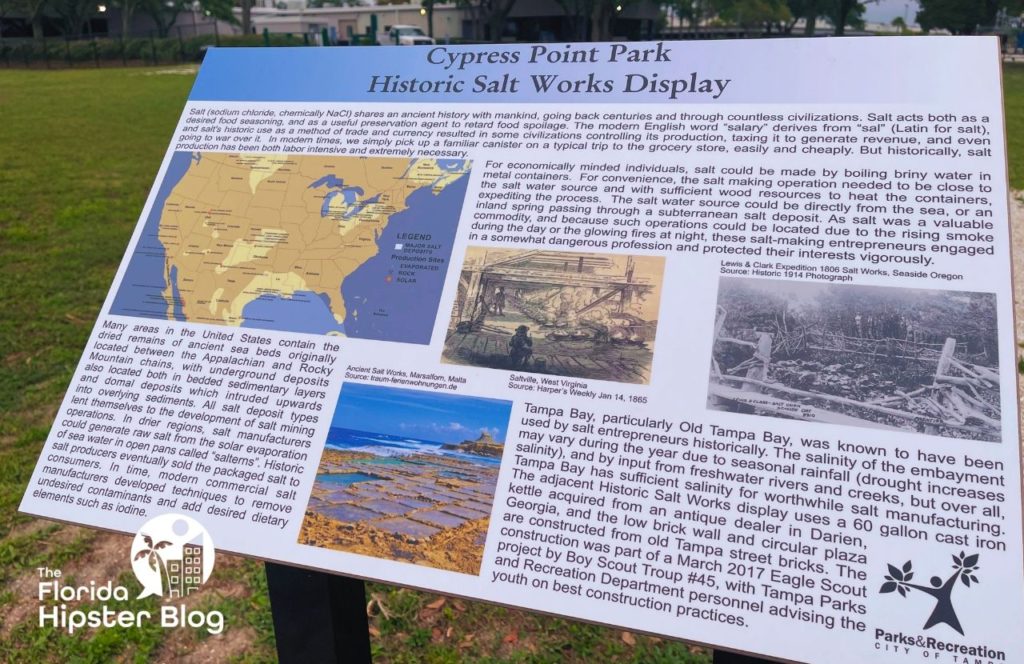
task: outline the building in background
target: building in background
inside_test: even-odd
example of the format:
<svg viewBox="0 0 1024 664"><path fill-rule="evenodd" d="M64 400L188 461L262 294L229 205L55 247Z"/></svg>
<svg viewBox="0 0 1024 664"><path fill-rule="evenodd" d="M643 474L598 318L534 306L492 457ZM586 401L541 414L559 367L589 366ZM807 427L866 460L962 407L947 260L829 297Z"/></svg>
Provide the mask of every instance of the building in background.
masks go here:
<svg viewBox="0 0 1024 664"><path fill-rule="evenodd" d="M651 0L594 3L548 0L517 0L505 16L486 15L480 8L480 3L457 4L435 4L430 15L420 2L384 5L309 7L305 0L256 0L251 10L251 31L256 34L291 35L304 43L323 44L325 34L330 44L373 42L393 25L416 26L439 42L459 41L470 42L535 42L644 39L656 37L662 13L659 5ZM189 37L216 34L220 36L242 35L241 22L233 23L211 17L197 3L181 3L178 11L169 3L158 19L137 9L126 23L119 7L99 3L91 16L82 16L82 28L71 38L108 37ZM0 19L0 37L11 38L32 37L32 22L23 16L11 15ZM52 37L69 35L64 22L50 11L39 19L45 36ZM595 15L581 13L598 7ZM241 19L241 10L235 7L235 17Z"/></svg>
<svg viewBox="0 0 1024 664"><path fill-rule="evenodd" d="M351 41L361 35L372 35L386 32L393 25L416 26L439 42L462 41L552 42L561 41L636 39L652 38L656 35L661 14L658 4L649 0L610 6L608 17L575 16L567 9L572 3L559 4L553 0L517 0L503 21L490 20L471 7L443 4L434 4L432 21L420 3L369 6L312 8L308 7L256 8L252 9L252 23L256 32L321 35L325 29L332 43Z"/></svg>

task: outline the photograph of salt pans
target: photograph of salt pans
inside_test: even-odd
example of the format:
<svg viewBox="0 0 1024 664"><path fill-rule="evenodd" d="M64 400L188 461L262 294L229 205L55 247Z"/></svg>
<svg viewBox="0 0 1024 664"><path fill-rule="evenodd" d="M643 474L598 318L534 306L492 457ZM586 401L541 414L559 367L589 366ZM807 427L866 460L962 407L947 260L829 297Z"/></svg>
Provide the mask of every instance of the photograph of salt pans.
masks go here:
<svg viewBox="0 0 1024 664"><path fill-rule="evenodd" d="M343 385L299 536L298 543L475 575L479 572L512 403L507 401L349 383Z"/></svg>
<svg viewBox="0 0 1024 664"><path fill-rule="evenodd" d="M725 277L720 279L707 405L715 410L870 428L903 430L952 438L999 442L1001 438L1000 386L996 298L987 293Z"/></svg>

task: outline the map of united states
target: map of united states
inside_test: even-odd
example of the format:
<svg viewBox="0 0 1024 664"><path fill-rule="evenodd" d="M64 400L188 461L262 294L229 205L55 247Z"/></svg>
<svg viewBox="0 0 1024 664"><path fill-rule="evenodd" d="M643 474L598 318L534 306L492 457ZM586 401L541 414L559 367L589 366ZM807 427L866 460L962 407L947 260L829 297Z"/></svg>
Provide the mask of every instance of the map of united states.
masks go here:
<svg viewBox="0 0 1024 664"><path fill-rule="evenodd" d="M471 164L461 160L337 157L268 154L176 153L110 313L225 325L311 332L428 343L445 273L437 267L448 262ZM426 317L423 305L432 300L436 310Z"/></svg>

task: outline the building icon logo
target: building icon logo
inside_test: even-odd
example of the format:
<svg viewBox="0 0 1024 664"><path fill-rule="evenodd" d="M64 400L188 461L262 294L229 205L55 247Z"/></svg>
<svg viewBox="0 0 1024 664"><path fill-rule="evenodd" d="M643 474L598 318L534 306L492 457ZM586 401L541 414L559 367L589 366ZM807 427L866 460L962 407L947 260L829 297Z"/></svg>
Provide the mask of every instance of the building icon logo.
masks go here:
<svg viewBox="0 0 1024 664"><path fill-rule="evenodd" d="M143 588L139 598L155 595L169 599L182 598L197 590L209 577L214 567L215 551L212 539L206 529L193 518L178 514L165 514L147 521L136 534L131 546L131 560L133 571Z"/></svg>
<svg viewBox="0 0 1024 664"><path fill-rule="evenodd" d="M968 588L973 584L979 583L977 576L979 554L966 555L962 552L958 555L953 555L953 573L944 580L938 576L932 576L928 586L912 583L913 575L912 562L908 561L900 568L889 563L887 574L879 592L884 593L898 592L902 597L906 597L911 590L916 590L931 596L936 602L922 629L929 629L940 624L945 624L960 634L965 634L953 605L952 597L958 581Z"/></svg>

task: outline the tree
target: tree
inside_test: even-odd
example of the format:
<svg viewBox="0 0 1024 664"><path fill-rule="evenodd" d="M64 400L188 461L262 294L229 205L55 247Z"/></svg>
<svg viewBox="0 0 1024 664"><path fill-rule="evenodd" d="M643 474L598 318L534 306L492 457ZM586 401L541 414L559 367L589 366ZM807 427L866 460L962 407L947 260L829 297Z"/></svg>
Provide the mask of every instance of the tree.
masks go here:
<svg viewBox="0 0 1024 664"><path fill-rule="evenodd" d="M0 39L4 38L3 37L3 20L10 12L12 8L13 4L10 0L0 0Z"/></svg>
<svg viewBox="0 0 1024 664"><path fill-rule="evenodd" d="M151 18L156 26L158 37L166 38L181 12L192 7L192 2L188 0L139 0L138 9ZM233 24L238 24L238 20L233 15L233 0L200 0L199 5L206 15Z"/></svg>
<svg viewBox="0 0 1024 664"><path fill-rule="evenodd" d="M11 4L11 14L21 14L31 25L34 39L39 40L43 39L44 33L43 19L46 11L50 5L50 0L15 0Z"/></svg>
<svg viewBox="0 0 1024 664"><path fill-rule="evenodd" d="M766 32L771 33L775 27L789 22L792 16L788 7L782 0L717 0L714 5L720 18L729 23L745 28L763 28Z"/></svg>
<svg viewBox="0 0 1024 664"><path fill-rule="evenodd" d="M760 29L767 33L777 32L789 34L797 20L804 15L805 5L809 4L813 6L817 0L672 0L671 9L674 14L687 22L689 29L696 33L709 18L716 18L723 23L742 27L746 29Z"/></svg>
<svg viewBox="0 0 1024 664"><path fill-rule="evenodd" d="M919 0L920 10L915 17L923 30L944 29L955 35L966 35L975 34L981 29L991 28L995 24L997 14L1004 8L1010 15L1018 12L1022 6L1020 0Z"/></svg>
<svg viewBox="0 0 1024 664"><path fill-rule="evenodd" d="M131 29L131 24L134 14L141 4L142 0L113 0L112 4L120 10L121 16L121 33L123 37L127 37Z"/></svg>
<svg viewBox="0 0 1024 664"><path fill-rule="evenodd" d="M479 41L489 40L495 42L500 41L504 33L504 29L508 16L515 4L516 0L457 0L457 5L469 11L474 34L474 40Z"/></svg>
<svg viewBox="0 0 1024 664"><path fill-rule="evenodd" d="M691 31L695 32L699 29L702 22L707 16L707 9L708 3L704 0L671 0L667 6L671 8L672 12L681 21L685 20L688 27Z"/></svg>
<svg viewBox="0 0 1024 664"><path fill-rule="evenodd" d="M891 21L892 26L899 30L900 34L907 34L908 30L907 25L905 21L902 16L898 16Z"/></svg>
<svg viewBox="0 0 1024 664"><path fill-rule="evenodd" d="M592 20L591 39L597 41L606 41L612 39L611 28L611 23L616 14L620 12L623 8L637 1L638 0L594 0L595 7L592 15Z"/></svg>
<svg viewBox="0 0 1024 664"><path fill-rule="evenodd" d="M930 586L909 583L913 577L912 565L909 560L900 568L888 564L889 575L884 576L886 580L880 588L880 593L890 593L896 591L905 598L910 589L915 589L930 595L936 599L936 605L922 629L928 629L939 624L946 624L963 636L964 633L952 603L952 593L958 579L967 587L979 582L975 575L979 554L967 556L962 552L957 556L952 556L954 572L944 583L939 576L930 577Z"/></svg>
<svg viewBox="0 0 1024 664"><path fill-rule="evenodd" d="M863 14L866 8L859 0L826 0L826 6L823 15L829 19L834 28L834 35L839 36L844 35L846 27L863 28Z"/></svg>
<svg viewBox="0 0 1024 664"><path fill-rule="evenodd" d="M803 34L806 36L814 36L818 17L822 15L822 6L827 0L788 0L787 5L792 16L792 22L786 31L787 33L791 32L793 25L798 19L803 18L805 22Z"/></svg>
<svg viewBox="0 0 1024 664"><path fill-rule="evenodd" d="M611 37L611 22L615 15L624 7L637 0L556 0L570 20L572 27L571 41L608 41Z"/></svg>
<svg viewBox="0 0 1024 664"><path fill-rule="evenodd" d="M167 541L160 541L155 544L150 536L143 533L142 536L148 548L140 549L136 554L134 560L138 560L148 556L148 563L151 569L157 572L160 579L161 592L164 593L164 578L168 576L168 583L170 581L165 562L158 552L162 549L171 546L171 542Z"/></svg>
<svg viewBox="0 0 1024 664"><path fill-rule="evenodd" d="M562 8L572 27L571 34L567 36L569 41L588 41L589 21L593 0L556 0L557 4Z"/></svg>
<svg viewBox="0 0 1024 664"><path fill-rule="evenodd" d="M863 28L863 17L866 5L880 0L865 0L861 2L857 0L784 0L791 16L790 23L782 25L782 31L788 34L799 19L803 18L805 23L803 32L804 36L815 36L818 19L825 18L833 27L834 35L843 35L847 27Z"/></svg>
<svg viewBox="0 0 1024 664"><path fill-rule="evenodd" d="M360 0L307 0L306 7L315 8L319 8L331 6L337 7L358 6L362 6L364 3ZM376 4L384 4L379 2Z"/></svg>
<svg viewBox="0 0 1024 664"><path fill-rule="evenodd" d="M66 37L81 37L84 22L92 15L96 8L95 0L52 0L51 9L61 18L62 31Z"/></svg>
<svg viewBox="0 0 1024 664"><path fill-rule="evenodd" d="M243 35L248 35L252 32L251 21L251 14L252 0L240 0L241 10L241 27Z"/></svg>
<svg viewBox="0 0 1024 664"><path fill-rule="evenodd" d="M139 10L151 18L155 25L159 38L167 37L171 27L175 22L179 13L184 9L184 4L183 0L139 0Z"/></svg>
<svg viewBox="0 0 1024 664"><path fill-rule="evenodd" d="M434 35L433 23L433 19L435 0L421 0L421 6L426 12L428 31L428 37L429 35L432 39Z"/></svg>
<svg viewBox="0 0 1024 664"><path fill-rule="evenodd" d="M221 21L234 25L239 25L239 21L234 14L234 0L198 0L199 6L206 15ZM192 8L193 4L191 0L183 1L184 8Z"/></svg>

